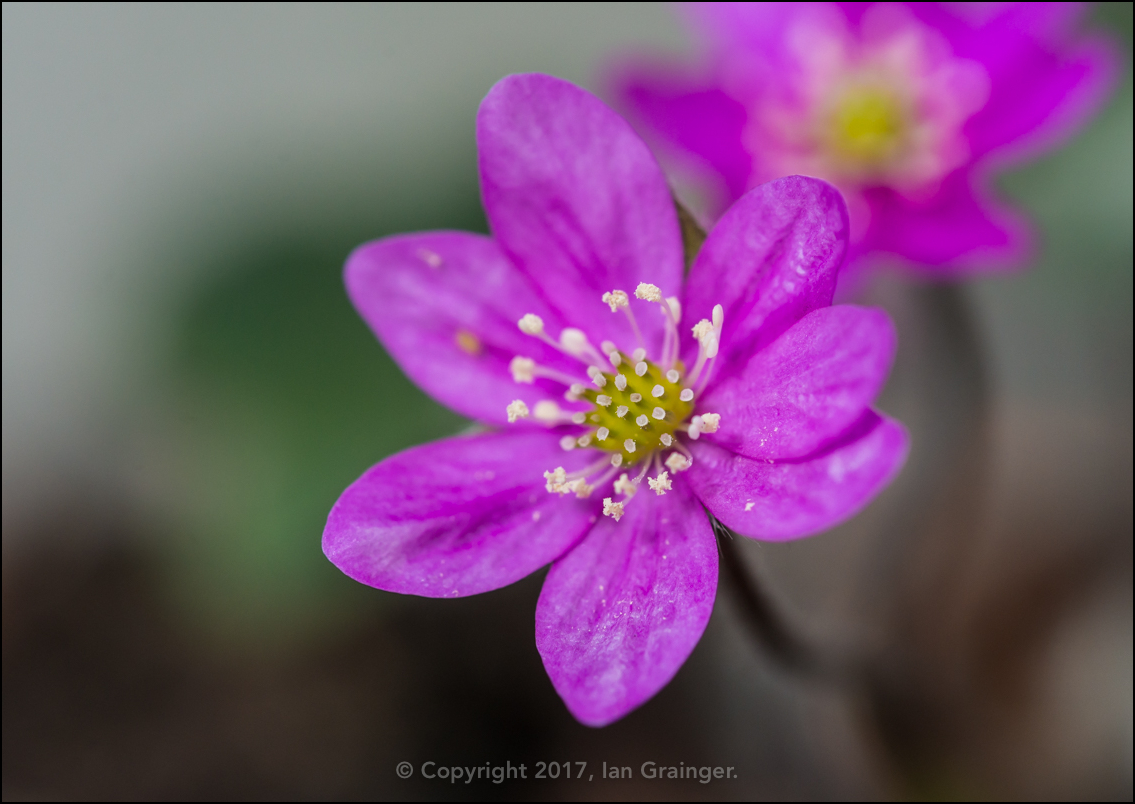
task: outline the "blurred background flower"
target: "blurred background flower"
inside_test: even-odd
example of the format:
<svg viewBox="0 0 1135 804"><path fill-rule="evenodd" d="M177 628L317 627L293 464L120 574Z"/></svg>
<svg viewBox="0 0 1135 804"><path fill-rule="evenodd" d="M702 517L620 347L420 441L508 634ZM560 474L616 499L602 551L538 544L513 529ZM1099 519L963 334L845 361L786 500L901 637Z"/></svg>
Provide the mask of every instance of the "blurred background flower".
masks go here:
<svg viewBox="0 0 1135 804"><path fill-rule="evenodd" d="M1030 274L975 283L963 291L968 330L921 285L883 276L867 290L899 323L900 353L880 408L910 425L914 449L904 476L855 522L801 543L758 546L744 556L799 629L823 644L847 642L885 657L896 634L921 635L866 688L847 690L786 672L753 645L725 586L703 640L672 684L647 706L601 733L575 724L543 675L531 632L540 578L460 602L397 598L358 587L322 559L319 534L337 494L379 457L465 426L406 381L351 310L341 283L342 261L359 241L426 227L485 231L476 181L474 111L489 87L506 72L547 71L592 88L602 60L629 47L683 53L687 38L667 8L630 6L65 6L3 5L3 792L5 797L239 796L771 797L921 795L1131 797L1132 223L1130 5L1099 5L1087 22L1116 32L1125 45L1121 90L1072 145L1000 180L999 191L1036 219L1042 244ZM701 786L600 779L453 789L395 777L396 762L512 762L554 758L637 766L645 760L737 766L740 779ZM974 445L956 445L963 410L985 422ZM985 373L965 362L958 331L976 333ZM954 483L980 473L985 503ZM903 722L888 700L925 702ZM991 402L982 414L972 389L983 385Z"/></svg>

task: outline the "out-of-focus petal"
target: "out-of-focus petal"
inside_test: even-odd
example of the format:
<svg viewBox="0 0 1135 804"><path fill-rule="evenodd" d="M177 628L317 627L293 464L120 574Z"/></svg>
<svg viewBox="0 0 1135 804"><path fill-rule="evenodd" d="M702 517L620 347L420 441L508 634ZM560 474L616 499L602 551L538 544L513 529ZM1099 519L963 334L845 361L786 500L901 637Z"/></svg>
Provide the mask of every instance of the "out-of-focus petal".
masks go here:
<svg viewBox="0 0 1135 804"><path fill-rule="evenodd" d="M579 364L518 329L517 320L526 313L539 314L554 333L561 321L489 237L458 232L436 232L395 236L362 245L348 258L344 279L353 304L406 374L436 399L464 415L487 422L504 423L506 406L514 399L523 399L531 408L539 399L560 399L564 386L541 381L531 385L515 383L508 367L513 356L522 355L586 379Z"/></svg>
<svg viewBox="0 0 1135 804"><path fill-rule="evenodd" d="M731 363L742 362L813 310L830 305L840 267L846 254L848 235L847 207L838 191L824 181L792 175L766 183L748 192L715 224L690 271L685 292L683 326L686 359L692 361L697 352L689 328L700 319L711 319L714 305L721 304L724 310L724 327L715 377L727 376Z"/></svg>
<svg viewBox="0 0 1135 804"><path fill-rule="evenodd" d="M494 236L551 306L561 312L563 320L586 331L595 340L609 339L629 350L635 342L624 315L612 313L601 300L602 293L618 288L632 294L640 281L657 285L666 297L680 294L683 252L673 199L660 168L641 138L622 119L593 95L565 81L547 75L525 74L506 77L496 84L481 105L477 125L481 177L485 208ZM659 313L638 315L649 353L657 354L662 342L663 318Z"/></svg>
<svg viewBox="0 0 1135 804"><path fill-rule="evenodd" d="M946 178L936 196L925 201L914 201L885 188L874 188L864 194L872 212L870 228L859 250L895 254L912 262L915 270L922 266L934 266L933 275L942 276L947 272L959 275L1020 265L1030 248L1029 226L1023 217L998 204L974 186L977 179L969 173L958 171Z"/></svg>
<svg viewBox="0 0 1135 804"><path fill-rule="evenodd" d="M699 402L699 408L721 414L720 430L708 438L716 444L746 457L761 459L791 459L805 457L845 431L860 418L880 392L890 370L897 337L889 317L881 310L849 306L815 309L768 346L754 355L741 371L719 381L712 392Z"/></svg>
<svg viewBox="0 0 1135 804"><path fill-rule="evenodd" d="M666 78L666 68L624 68L616 91L631 109L633 119L640 121L648 131L656 132L663 146L676 145L675 153L710 176L716 176L724 183L723 194L728 201L738 197L746 190L752 171L752 158L745 148L742 138L748 114L742 105L718 87L702 88L693 86L678 77Z"/></svg>
<svg viewBox="0 0 1135 804"><path fill-rule="evenodd" d="M528 431L446 439L398 453L370 469L343 493L330 513L323 537L323 550L330 560L352 579L387 591L431 597L460 597L496 589L515 582L563 554L589 530L596 504L546 492L543 472L563 465L569 472L596 457L584 450L564 454L553 434Z"/></svg>
<svg viewBox="0 0 1135 804"><path fill-rule="evenodd" d="M721 522L738 533L760 540L785 541L811 535L843 522L866 506L897 474L908 452L909 437L901 424L870 411L837 442L816 455L796 462L766 462L743 457L702 439L692 445L694 463L685 475L708 510Z"/></svg>
<svg viewBox="0 0 1135 804"><path fill-rule="evenodd" d="M605 726L645 702L669 682L696 645L711 615L717 583L717 546L707 517L684 483L675 483L672 491L659 498L644 489L631 501L621 522L604 517L581 544L552 567L545 582L536 613L536 643L555 688L577 719L590 726Z"/></svg>

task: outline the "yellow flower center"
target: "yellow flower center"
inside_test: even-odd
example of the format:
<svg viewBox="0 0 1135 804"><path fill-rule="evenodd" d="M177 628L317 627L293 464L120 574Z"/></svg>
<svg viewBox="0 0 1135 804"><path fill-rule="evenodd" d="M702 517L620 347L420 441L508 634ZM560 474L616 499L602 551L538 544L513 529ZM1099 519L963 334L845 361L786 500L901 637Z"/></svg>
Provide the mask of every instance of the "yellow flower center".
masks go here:
<svg viewBox="0 0 1135 804"><path fill-rule="evenodd" d="M685 422L693 407L693 393L683 386L683 365L679 362L671 372L664 372L653 362L646 360L636 362L621 354L621 361L614 373L601 373L605 383L601 388L587 388L578 395L589 400L595 405L594 411L587 415L586 422L595 426L590 435L592 447L622 455L624 466L644 460L656 450L669 448L676 428Z"/></svg>
<svg viewBox="0 0 1135 804"><path fill-rule="evenodd" d="M892 89L872 83L850 85L837 98L823 127L827 148L836 161L857 172L866 172L886 166L894 160L905 146L909 127L909 115L902 98Z"/></svg>

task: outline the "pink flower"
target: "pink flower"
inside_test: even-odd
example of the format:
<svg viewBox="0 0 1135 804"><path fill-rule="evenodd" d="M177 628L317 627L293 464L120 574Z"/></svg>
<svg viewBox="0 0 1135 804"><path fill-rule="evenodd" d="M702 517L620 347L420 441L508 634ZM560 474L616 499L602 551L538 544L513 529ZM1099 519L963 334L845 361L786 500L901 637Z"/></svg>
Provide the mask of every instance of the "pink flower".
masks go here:
<svg viewBox="0 0 1135 804"><path fill-rule="evenodd" d="M1074 4L709 3L687 6L689 17L707 34L712 54L707 73L698 79L661 66L636 66L622 71L619 91L646 129L716 187L719 203L729 203L754 186L783 175L800 174L820 177L836 185L849 201L853 259L890 253L940 276L1017 264L1027 251L1028 229L1019 216L990 198L989 179L994 170L1052 148L1084 124L1099 109L1114 82L1117 61L1108 42L1074 34L1082 9Z"/></svg>
<svg viewBox="0 0 1135 804"><path fill-rule="evenodd" d="M888 374L896 339L890 321L880 310L830 305L847 238L846 209L837 192L824 182L794 176L764 185L743 196L713 229L683 282L683 247L674 203L657 162L625 122L590 94L549 75L517 75L498 82L481 106L477 125L483 198L493 237L451 231L402 235L364 244L350 256L345 270L348 292L357 309L408 375L443 403L495 429L409 449L374 466L344 492L330 513L323 540L325 554L350 577L383 590L434 597L459 597L501 588L551 563L536 612L536 644L555 687L578 720L591 725L609 724L654 695L677 671L699 640L712 610L717 580L717 548L706 510L738 532L770 541L799 538L830 527L861 509L899 471L908 447L904 429L869 407Z"/></svg>

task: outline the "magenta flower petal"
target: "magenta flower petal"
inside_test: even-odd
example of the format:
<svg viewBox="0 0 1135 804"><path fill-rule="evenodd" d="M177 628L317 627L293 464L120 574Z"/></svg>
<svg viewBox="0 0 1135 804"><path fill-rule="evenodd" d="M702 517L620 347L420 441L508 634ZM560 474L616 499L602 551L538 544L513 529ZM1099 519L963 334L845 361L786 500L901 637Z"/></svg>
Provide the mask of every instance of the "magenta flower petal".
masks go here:
<svg viewBox="0 0 1135 804"><path fill-rule="evenodd" d="M939 276L960 275L981 270L1013 268L1029 250L1032 239L1028 222L1020 215L993 200L989 193L983 193L973 186L974 177L958 171L945 179L936 197L927 202L913 202L886 188L875 188L864 193L874 222L866 239L855 251L859 254L869 250L896 255L913 261L916 269L926 271L925 266L934 266L932 273Z"/></svg>
<svg viewBox="0 0 1135 804"><path fill-rule="evenodd" d="M324 553L342 571L355 580L388 591L432 597L460 597L496 589L515 582L563 554L588 532L595 511L583 501L550 494L544 489L543 472L562 464L569 471L588 463L584 452L565 454L550 434L523 431L446 439L398 453L370 469L343 493L329 515L323 538Z"/></svg>
<svg viewBox="0 0 1135 804"><path fill-rule="evenodd" d="M848 232L846 205L836 189L822 180L793 176L772 181L753 189L732 206L711 231L691 269L686 288L684 321L689 324L711 317L715 303L723 306L725 324L716 371L720 378L732 362L747 359L811 311L831 304L838 270L845 256ZM688 340L687 359L692 361L693 343Z"/></svg>
<svg viewBox="0 0 1135 804"><path fill-rule="evenodd" d="M346 287L353 304L408 376L440 402L465 415L485 422L504 423L507 404L521 398L530 405L562 387L515 383L509 371L509 361L516 355L530 356L541 363L585 378L577 364L543 343L518 331L517 321L526 311L542 316L554 326L558 319L490 238L462 232L436 232L390 237L360 246L348 259L345 271Z"/></svg>
<svg viewBox="0 0 1135 804"><path fill-rule="evenodd" d="M480 106L477 128L484 205L495 238L567 324L583 329L595 340L609 339L617 343L635 343L625 316L612 314L600 299L603 293L617 288L633 294L640 281L657 285L665 296L680 296L683 252L673 200L661 170L645 144L629 125L593 95L565 81L547 75L528 74L510 76L497 83ZM648 351L655 352L661 343L663 330L661 315L639 316Z"/></svg>
<svg viewBox="0 0 1135 804"><path fill-rule="evenodd" d="M693 443L694 464L686 474L698 497L718 520L738 533L761 540L784 541L811 535L844 521L862 509L899 472L908 451L909 439L901 424L869 411L841 440L820 454L795 462L758 461L738 455L704 440Z"/></svg>
<svg viewBox="0 0 1135 804"><path fill-rule="evenodd" d="M880 310L845 305L818 309L808 314L766 348L754 355L742 370L720 381L702 403L704 408L722 415L720 429L713 437L712 442L749 458L782 460L800 458L814 452L846 430L859 419L880 392L890 370L896 344L896 332L887 314Z"/></svg>
<svg viewBox="0 0 1135 804"><path fill-rule="evenodd" d="M667 684L695 647L711 615L717 581L717 546L707 516L683 483L659 498L644 489L629 505L620 523L603 517L585 541L553 566L546 579L536 611L536 644L555 688L577 719L590 726L605 726L645 702Z"/></svg>
<svg viewBox="0 0 1135 804"><path fill-rule="evenodd" d="M652 75L654 70L632 69L618 81L619 91L646 126L660 134L664 146L667 141L676 144L678 153L693 157L694 165L710 176L717 175L725 185L720 207L727 206L728 199L740 197L747 189L752 170L752 157L742 146L742 138L747 116L744 106L719 88L691 86L681 79Z"/></svg>

